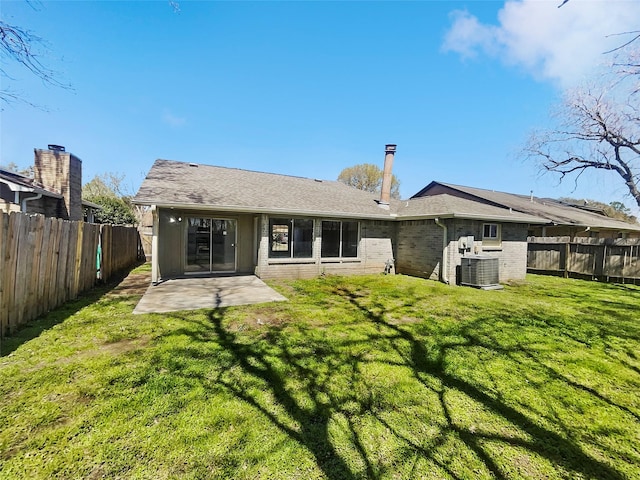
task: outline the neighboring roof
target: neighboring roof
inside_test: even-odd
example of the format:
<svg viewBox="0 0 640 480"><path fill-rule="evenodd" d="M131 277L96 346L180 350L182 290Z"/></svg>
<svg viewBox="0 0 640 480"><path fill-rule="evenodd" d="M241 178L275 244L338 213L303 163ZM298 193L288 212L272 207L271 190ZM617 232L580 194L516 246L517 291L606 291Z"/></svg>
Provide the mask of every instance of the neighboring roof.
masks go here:
<svg viewBox="0 0 640 480"><path fill-rule="evenodd" d="M393 200L387 210L378 205L378 194L365 192L337 181L318 180L300 177L165 160L156 160L133 200L137 204L179 208L202 209L217 209L222 211L253 212L382 219L446 218L468 218L508 222L542 224L547 220L530 215L515 212L476 201L462 199L451 195L444 195L405 201Z"/></svg>
<svg viewBox="0 0 640 480"><path fill-rule="evenodd" d="M378 195L351 187L337 181L320 180L231 168L164 160L156 160L133 200L136 204L186 208L213 208L228 211L298 214L389 219L393 214L393 207L384 210L377 203Z"/></svg>
<svg viewBox="0 0 640 480"><path fill-rule="evenodd" d="M624 222L576 207L570 206L559 201L552 199L513 194L438 182L432 182L411 198L413 199L429 197L435 191L439 196L444 192L454 195L464 194L468 199L477 199L498 207L510 208L516 211L547 219L549 223L568 226L601 228L625 231L640 231L640 225Z"/></svg>
<svg viewBox="0 0 640 480"><path fill-rule="evenodd" d="M607 217L606 211L601 207L591 205L585 200L578 200L573 202L562 200L556 200L561 204L577 208L599 214Z"/></svg>
<svg viewBox="0 0 640 480"><path fill-rule="evenodd" d="M30 192L56 198L63 198L62 194L45 189L44 186L38 183L32 178L13 172L0 169L0 182L7 184L12 191Z"/></svg>
<svg viewBox="0 0 640 480"><path fill-rule="evenodd" d="M97 210L102 210L103 207L95 203L83 199L82 202L82 206L85 207L91 208Z"/></svg>

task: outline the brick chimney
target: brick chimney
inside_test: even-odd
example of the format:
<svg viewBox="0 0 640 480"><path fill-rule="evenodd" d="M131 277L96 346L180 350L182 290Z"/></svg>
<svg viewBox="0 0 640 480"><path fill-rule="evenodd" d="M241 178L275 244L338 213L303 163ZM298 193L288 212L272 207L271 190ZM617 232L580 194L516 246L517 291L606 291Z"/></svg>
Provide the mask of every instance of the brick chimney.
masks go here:
<svg viewBox="0 0 640 480"><path fill-rule="evenodd" d="M59 218L76 221L83 219L82 198L82 162L77 156L65 151L64 146L49 145L47 150L41 149L34 149L35 158L34 167L34 179L41 184L48 190L55 192L64 196L60 206Z"/></svg>
<svg viewBox="0 0 640 480"><path fill-rule="evenodd" d="M385 147L385 155L381 193L379 204L382 205L389 205L391 193L392 175L392 170L396 146L395 144L387 144Z"/></svg>

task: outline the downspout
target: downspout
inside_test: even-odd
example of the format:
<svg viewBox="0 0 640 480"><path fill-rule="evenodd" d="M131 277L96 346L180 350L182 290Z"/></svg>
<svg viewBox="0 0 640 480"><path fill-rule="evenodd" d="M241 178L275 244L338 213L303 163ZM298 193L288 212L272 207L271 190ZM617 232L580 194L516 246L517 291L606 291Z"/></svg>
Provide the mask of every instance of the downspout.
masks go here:
<svg viewBox="0 0 640 480"><path fill-rule="evenodd" d="M443 229L442 266L442 273L441 278L444 283L449 284L448 273L448 235L447 228L445 224L441 223L439 218L435 218L435 223Z"/></svg>
<svg viewBox="0 0 640 480"><path fill-rule="evenodd" d="M26 207L27 207L26 203L29 201L33 201L42 198L43 193L39 193L34 197L28 197L23 199L21 205L21 212L23 213L27 213Z"/></svg>

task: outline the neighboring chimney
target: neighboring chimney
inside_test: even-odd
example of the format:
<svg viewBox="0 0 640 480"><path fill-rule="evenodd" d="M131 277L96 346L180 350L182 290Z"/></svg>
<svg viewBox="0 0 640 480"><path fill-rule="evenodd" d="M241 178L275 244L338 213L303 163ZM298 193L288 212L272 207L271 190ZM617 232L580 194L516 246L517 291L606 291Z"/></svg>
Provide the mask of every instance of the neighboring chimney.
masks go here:
<svg viewBox="0 0 640 480"><path fill-rule="evenodd" d="M41 184L48 190L55 192L63 196L63 204L58 217L75 221L83 219L82 198L82 163L79 158L66 151L64 147L57 145L49 145L48 150L34 149L35 158L34 173L34 179Z"/></svg>
<svg viewBox="0 0 640 480"><path fill-rule="evenodd" d="M383 175L381 190L380 203L382 205L389 205L391 193L392 175L392 170L396 145L394 144L387 144L385 147L385 155Z"/></svg>

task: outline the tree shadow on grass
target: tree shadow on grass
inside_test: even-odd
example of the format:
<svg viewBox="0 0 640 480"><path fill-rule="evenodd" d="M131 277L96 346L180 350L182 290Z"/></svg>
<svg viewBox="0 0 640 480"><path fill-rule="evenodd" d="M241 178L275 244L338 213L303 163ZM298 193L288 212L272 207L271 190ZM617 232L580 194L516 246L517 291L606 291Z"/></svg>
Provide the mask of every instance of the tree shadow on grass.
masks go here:
<svg viewBox="0 0 640 480"><path fill-rule="evenodd" d="M107 283L98 285L78 295L76 299L67 302L45 314L21 326L14 332L4 338L0 339L0 357L6 356L10 354L25 343L39 336L44 332L61 323L82 309L97 302L117 288L120 283L129 275L130 271L139 266L141 264L137 264L112 278Z"/></svg>
<svg viewBox="0 0 640 480"><path fill-rule="evenodd" d="M616 479L624 479L623 475L608 465L588 455L575 443L534 422L521 412L466 380L448 372L445 366L445 357L451 349L479 345L488 349L494 349L496 345L488 345L478 341L469 330L462 332L464 339L439 345L436 358L426 350L424 343L408 330L385 320L385 308L379 304L368 306L362 301L364 297L342 287L335 292L347 299L373 322L392 332L396 339L400 339L410 346L410 354L404 354L405 349L399 347L397 341L392 344L397 353L403 357L405 362L414 372L414 377L428 389L433 388L422 379L425 374L439 379L443 389L437 393L447 421L447 428L456 433L461 441L479 457L495 478L507 478L505 474L482 444L482 440L496 440L506 444L522 447L548 460L555 465L560 465L569 471L585 477ZM528 434L531 440L523 440L494 434L485 435L480 432L473 432L458 426L445 397L445 392L459 392L481 404L490 411L506 420ZM431 452L423 449L418 449L423 455L431 457ZM393 426L387 423L387 427L394 431Z"/></svg>
<svg viewBox="0 0 640 480"><path fill-rule="evenodd" d="M259 402L239 384L221 380L230 392L255 408L268 418L278 428L307 449L315 458L316 463L329 479L353 479L357 478L330 441L329 422L336 407L330 400L320 398L320 393L327 390L322 380L314 376L315 372L304 367L299 358L283 345L281 357L294 367L299 375L303 376L309 381L308 392L312 400L308 406L301 405L286 385L286 380L268 358L250 345L239 342L236 335L222 326L223 309L212 310L209 317L218 340L225 349L232 354L234 359L244 372L263 381L269 388L273 397L299 427L293 428Z"/></svg>
<svg viewBox="0 0 640 480"><path fill-rule="evenodd" d="M401 459L413 475L419 475L425 461L453 479L467 478L472 470L460 471L464 466L450 464L439 449L454 437L481 464L485 475L500 479L512 478L513 472L505 469L504 458L496 457L495 446L499 445L525 451L533 457L544 459L556 469L571 477L621 479L626 477L609 465L585 452L570 434L570 428L556 422L568 435L562 435L527 414L525 409L516 407L497 392L470 380L447 365L450 354L468 349L484 349L516 364L525 357L552 378L636 417L633 412L589 387L580 384L540 361L524 346L512 342L503 347L498 340L483 336L482 327L489 319L480 317L461 326L455 335L436 339L427 345L425 335L419 336L410 325L396 324L391 318L394 309L399 310L416 302L415 292L408 292L397 307L390 309L361 292L336 284L332 293L350 304L360 316L375 328L365 335L339 340L312 335L302 341L288 341L286 326L264 326L262 337L252 340L230 328L226 318L226 309L215 309L208 313L208 330L198 327L191 331L172 332L191 335L194 342L217 342L228 356L229 370L236 369L241 373L233 374L223 371L216 377L216 384L257 411L279 430L311 454L316 465L328 479L381 478L391 467L381 464L371 446L364 438L367 432L358 423L365 415L383 426L408 453ZM395 423L392 411L397 405L377 405L375 387L362 379L362 369L377 362L410 371L413 378L423 390L436 398L443 424L437 424L439 431L427 444L404 425ZM521 434L514 435L497 430L487 431L466 426L452 400L455 396L469 399L503 422L516 428ZM372 358L365 353L354 353L348 348L355 345L364 347L381 343L392 351L394 360ZM345 444L338 445L331 431L338 417L348 436L350 457L344 452ZM337 381L345 383L348 391L342 393L331 384ZM256 396L256 382L268 398ZM194 355L189 347L181 354ZM412 456L413 465L409 465L407 456ZM296 326L304 333L305 326Z"/></svg>

